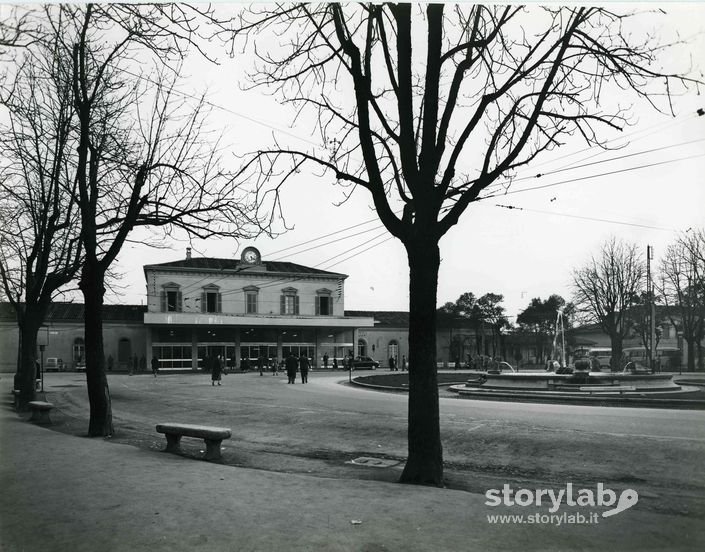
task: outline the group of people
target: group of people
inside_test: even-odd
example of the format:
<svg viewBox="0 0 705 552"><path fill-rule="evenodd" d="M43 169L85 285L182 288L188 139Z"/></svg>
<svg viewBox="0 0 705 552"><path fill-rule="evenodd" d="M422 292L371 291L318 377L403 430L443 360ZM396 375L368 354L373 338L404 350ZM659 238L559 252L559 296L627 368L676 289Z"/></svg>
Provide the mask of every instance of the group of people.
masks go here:
<svg viewBox="0 0 705 552"><path fill-rule="evenodd" d="M408 367L406 356L402 355L401 365L398 365L396 357L392 356L389 359L389 367L390 371L399 371L401 368L401 371L407 371Z"/></svg>
<svg viewBox="0 0 705 552"><path fill-rule="evenodd" d="M301 383L303 384L308 383L308 374L311 366L309 358L304 355L297 358L291 351L285 361L285 366L288 379L288 384L296 384L296 379L297 369L301 375Z"/></svg>

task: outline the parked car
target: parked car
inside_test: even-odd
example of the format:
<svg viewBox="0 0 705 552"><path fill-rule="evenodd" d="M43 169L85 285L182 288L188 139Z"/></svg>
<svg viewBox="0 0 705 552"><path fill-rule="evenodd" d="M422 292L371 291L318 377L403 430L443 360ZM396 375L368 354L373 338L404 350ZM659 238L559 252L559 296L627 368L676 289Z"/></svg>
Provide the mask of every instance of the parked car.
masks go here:
<svg viewBox="0 0 705 552"><path fill-rule="evenodd" d="M46 372L59 372L64 370L64 365L62 359L54 357L50 357L46 359L44 370Z"/></svg>
<svg viewBox="0 0 705 552"><path fill-rule="evenodd" d="M353 361L353 369L360 369L365 368L374 370L379 367L380 363L374 360L369 357L364 356L362 357L356 357Z"/></svg>
<svg viewBox="0 0 705 552"><path fill-rule="evenodd" d="M85 362L81 361L77 361L75 364L75 370L78 372L85 372L86 370L86 366Z"/></svg>

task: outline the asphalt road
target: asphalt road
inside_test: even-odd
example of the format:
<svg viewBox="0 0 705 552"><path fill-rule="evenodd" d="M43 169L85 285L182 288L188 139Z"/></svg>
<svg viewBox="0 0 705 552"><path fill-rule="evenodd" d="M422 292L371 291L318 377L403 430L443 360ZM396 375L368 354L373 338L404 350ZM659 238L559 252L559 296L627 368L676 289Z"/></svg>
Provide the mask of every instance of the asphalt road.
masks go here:
<svg viewBox="0 0 705 552"><path fill-rule="evenodd" d="M441 398L441 426L448 487L479 493L505 484L535 488L562 488L568 483L593 488L600 482L614 489L634 488L641 495L636 508L674 515L705 519L705 411L602 407L478 401L456 398ZM312 373L307 384L287 385L286 376L235 374L224 376L222 387L212 387L208 374L159 375L109 375L116 434L114 440L152 449L164 448L163 438L153 428L159 422L186 422L232 427L233 439L224 442L223 458L226 464L283 472L306 473L323 477L397 480L406 455L407 395L377 392L347 385L347 373ZM45 374L48 399L57 404L54 429L76 434L86 434L88 413L84 374ZM389 467L371 467L350 463L361 456L385 460ZM201 441L184 439L185 454L200 455Z"/></svg>

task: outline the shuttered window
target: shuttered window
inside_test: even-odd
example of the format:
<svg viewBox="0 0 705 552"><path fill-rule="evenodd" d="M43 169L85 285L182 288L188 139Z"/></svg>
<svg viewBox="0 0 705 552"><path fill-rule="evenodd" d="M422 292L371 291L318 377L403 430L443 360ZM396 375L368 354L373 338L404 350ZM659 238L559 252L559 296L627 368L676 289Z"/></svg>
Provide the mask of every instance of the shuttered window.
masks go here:
<svg viewBox="0 0 705 552"><path fill-rule="evenodd" d="M280 313L283 315L299 315L299 298L295 289L290 288L282 291L284 292L280 297Z"/></svg>
<svg viewBox="0 0 705 552"><path fill-rule="evenodd" d="M160 310L163 312L182 312L182 303L183 305L182 292L176 287L166 287L160 294Z"/></svg>
<svg viewBox="0 0 705 552"><path fill-rule="evenodd" d="M222 297L219 289L215 286L210 286L205 288L201 295L201 312L208 313L222 313Z"/></svg>

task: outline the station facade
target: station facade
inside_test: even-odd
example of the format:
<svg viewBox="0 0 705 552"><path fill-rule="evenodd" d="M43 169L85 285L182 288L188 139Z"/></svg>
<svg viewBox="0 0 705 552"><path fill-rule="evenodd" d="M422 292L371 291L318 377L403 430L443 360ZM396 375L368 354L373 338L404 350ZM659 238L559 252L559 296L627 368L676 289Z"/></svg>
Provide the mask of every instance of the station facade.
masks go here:
<svg viewBox="0 0 705 552"><path fill-rule="evenodd" d="M148 358L155 356L163 369L203 369L209 359L219 356L231 367L240 367L245 360L253 367L260 359L281 360L291 352L311 358L315 366L321 366L326 355L332 364L334 357L340 362L349 354L358 355L357 345L361 329L374 328L374 319L369 316L346 316L344 308L344 283L347 275L307 267L289 262L263 260L257 248L247 246L239 259L191 257L189 249L185 259L165 263L143 266L147 285L147 309L144 315L145 345Z"/></svg>

